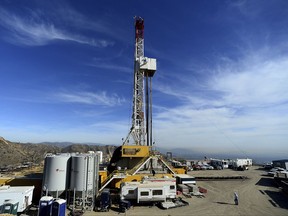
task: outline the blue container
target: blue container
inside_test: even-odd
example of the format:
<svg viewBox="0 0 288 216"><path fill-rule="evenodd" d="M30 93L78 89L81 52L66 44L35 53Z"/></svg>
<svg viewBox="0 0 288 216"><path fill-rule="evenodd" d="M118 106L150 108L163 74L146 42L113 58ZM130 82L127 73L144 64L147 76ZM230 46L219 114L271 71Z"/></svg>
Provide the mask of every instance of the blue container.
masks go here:
<svg viewBox="0 0 288 216"><path fill-rule="evenodd" d="M66 200L62 199L58 199L54 200L54 201L52 205L52 216L65 216L66 212Z"/></svg>
<svg viewBox="0 0 288 216"><path fill-rule="evenodd" d="M44 196L40 199L39 204L39 209L38 216L51 216L52 212L52 205L54 198L50 196Z"/></svg>

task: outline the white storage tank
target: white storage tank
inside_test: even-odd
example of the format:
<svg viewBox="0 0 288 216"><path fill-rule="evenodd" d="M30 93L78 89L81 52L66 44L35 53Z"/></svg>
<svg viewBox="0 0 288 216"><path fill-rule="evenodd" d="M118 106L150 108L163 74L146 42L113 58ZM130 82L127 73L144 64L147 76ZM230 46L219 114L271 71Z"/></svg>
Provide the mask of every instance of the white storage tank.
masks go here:
<svg viewBox="0 0 288 216"><path fill-rule="evenodd" d="M95 154L80 154L71 157L71 161L70 182L70 190L79 191L86 191L93 190L95 186Z"/></svg>
<svg viewBox="0 0 288 216"><path fill-rule="evenodd" d="M68 190L67 189L68 195L68 204L69 208L81 208L88 209L92 210L94 208L95 198L98 191L99 159L99 155L96 153L91 151L86 154L79 154L71 156L71 162L69 182L70 182Z"/></svg>
<svg viewBox="0 0 288 216"><path fill-rule="evenodd" d="M62 154L54 155L52 154L46 155L45 159L44 168L44 173L42 187L43 193L52 195L56 198L60 196L67 188L68 184L69 168L70 167L69 160L71 156L71 155L67 153L68 154Z"/></svg>
<svg viewBox="0 0 288 216"><path fill-rule="evenodd" d="M103 152L101 151L96 151L96 153L99 157L99 164L102 164L103 162Z"/></svg>

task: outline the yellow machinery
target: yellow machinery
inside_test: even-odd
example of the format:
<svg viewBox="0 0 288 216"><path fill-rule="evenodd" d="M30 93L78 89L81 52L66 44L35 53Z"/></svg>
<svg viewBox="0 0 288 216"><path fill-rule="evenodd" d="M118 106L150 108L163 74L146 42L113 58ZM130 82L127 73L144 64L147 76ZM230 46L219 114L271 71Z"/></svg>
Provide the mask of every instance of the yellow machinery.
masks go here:
<svg viewBox="0 0 288 216"><path fill-rule="evenodd" d="M156 153L148 146L134 146L136 145L129 146L127 145L118 147L115 151L108 167L108 175L106 171L101 171L100 175L101 177L101 184L100 191L109 185L110 188L120 188L121 182L142 181L143 177L152 176L157 178L172 177L176 174L184 174L188 172L183 168L172 168L164 159L161 155Z"/></svg>

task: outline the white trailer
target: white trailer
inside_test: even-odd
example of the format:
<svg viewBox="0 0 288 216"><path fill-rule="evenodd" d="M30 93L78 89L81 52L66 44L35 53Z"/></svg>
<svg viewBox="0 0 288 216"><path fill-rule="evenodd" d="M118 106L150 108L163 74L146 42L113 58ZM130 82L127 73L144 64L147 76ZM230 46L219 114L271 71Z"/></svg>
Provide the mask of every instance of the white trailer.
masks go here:
<svg viewBox="0 0 288 216"><path fill-rule="evenodd" d="M241 170L245 170L249 169L250 166L252 166L252 159L247 158L245 159L237 159L233 160L232 165L234 169Z"/></svg>
<svg viewBox="0 0 288 216"><path fill-rule="evenodd" d="M166 201L167 200L176 198L176 182L174 181L159 181L161 182L153 181L146 181L142 182L128 182L122 183L121 188L121 199L131 200L132 201L136 201L137 203L146 202Z"/></svg>
<svg viewBox="0 0 288 216"><path fill-rule="evenodd" d="M11 200L19 202L18 211L16 212L23 212L26 208L32 204L32 202L34 186L15 186L3 185L5 186L0 186L0 205L1 207L6 200Z"/></svg>

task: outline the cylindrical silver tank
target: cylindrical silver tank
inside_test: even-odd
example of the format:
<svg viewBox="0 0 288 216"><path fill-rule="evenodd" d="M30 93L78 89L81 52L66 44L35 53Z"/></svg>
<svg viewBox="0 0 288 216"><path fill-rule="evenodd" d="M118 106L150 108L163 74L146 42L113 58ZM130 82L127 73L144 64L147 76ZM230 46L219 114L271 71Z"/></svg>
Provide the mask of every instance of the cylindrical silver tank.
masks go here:
<svg viewBox="0 0 288 216"><path fill-rule="evenodd" d="M60 154L58 155L47 155L45 158L44 168L43 185L42 183L43 187L42 186L43 191L48 191L50 195L51 194L58 196L59 195L64 191L66 190L67 186L67 182L68 178L67 177L69 174L69 162L70 154Z"/></svg>
<svg viewBox="0 0 288 216"><path fill-rule="evenodd" d="M79 155L76 155L71 157L71 162L70 181L70 185L69 189L71 190L80 191L85 191L94 190L95 184L95 155L93 154L83 154Z"/></svg>
<svg viewBox="0 0 288 216"><path fill-rule="evenodd" d="M103 162L103 152L101 151L96 151L96 155L97 153L99 157L99 163L102 164Z"/></svg>

